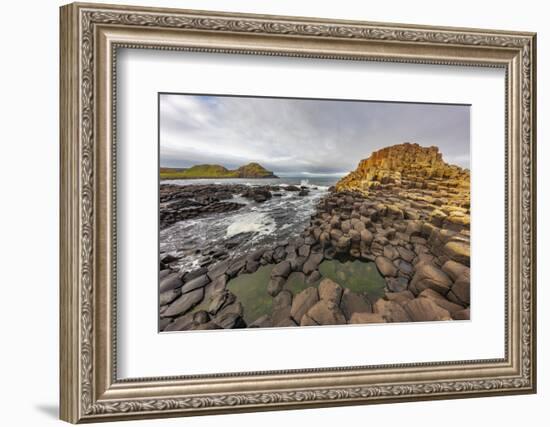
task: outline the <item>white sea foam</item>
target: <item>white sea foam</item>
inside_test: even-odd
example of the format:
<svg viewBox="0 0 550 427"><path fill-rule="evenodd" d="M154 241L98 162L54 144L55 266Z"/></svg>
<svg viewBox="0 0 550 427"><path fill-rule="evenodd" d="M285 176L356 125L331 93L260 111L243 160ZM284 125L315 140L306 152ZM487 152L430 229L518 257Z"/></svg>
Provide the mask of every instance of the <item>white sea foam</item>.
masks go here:
<svg viewBox="0 0 550 427"><path fill-rule="evenodd" d="M238 234L251 232L263 235L274 233L276 225L274 220L267 213L259 212L250 212L248 213L236 216L235 221L228 226L226 232L226 237L231 237Z"/></svg>
<svg viewBox="0 0 550 427"><path fill-rule="evenodd" d="M302 179L300 183L300 186L305 186L305 187L309 186L309 180L307 179Z"/></svg>

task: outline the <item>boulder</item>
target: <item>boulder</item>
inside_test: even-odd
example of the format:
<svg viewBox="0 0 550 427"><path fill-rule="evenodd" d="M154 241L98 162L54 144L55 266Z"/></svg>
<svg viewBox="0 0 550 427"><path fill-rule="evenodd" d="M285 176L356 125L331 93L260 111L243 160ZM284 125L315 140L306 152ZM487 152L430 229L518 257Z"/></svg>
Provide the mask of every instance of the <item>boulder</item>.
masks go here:
<svg viewBox="0 0 550 427"><path fill-rule="evenodd" d="M283 289L285 282L285 278L278 276L272 278L271 279L268 284L267 289L267 293L271 296L273 297L277 295Z"/></svg>
<svg viewBox="0 0 550 427"><path fill-rule="evenodd" d="M399 253L398 250L391 245L386 245L383 252L384 256L385 257L392 261L398 258L399 257Z"/></svg>
<svg viewBox="0 0 550 427"><path fill-rule="evenodd" d="M389 259L383 256L379 256L375 258L375 263L379 271L383 276L388 277L395 277L397 274L397 269Z"/></svg>
<svg viewBox="0 0 550 427"><path fill-rule="evenodd" d="M191 329L194 323L193 322L194 313L188 313L184 315L176 318L163 329L167 332L170 331L182 331Z"/></svg>
<svg viewBox="0 0 550 427"><path fill-rule="evenodd" d="M199 288L202 288L210 282L208 275L203 275L195 278L190 281L187 282L182 286L181 291L184 294L195 290Z"/></svg>
<svg viewBox="0 0 550 427"><path fill-rule="evenodd" d="M388 301L393 301L403 306L405 304L410 301L414 299L414 294L411 292L407 290L399 292L386 292L385 297Z"/></svg>
<svg viewBox="0 0 550 427"><path fill-rule="evenodd" d="M452 286L448 296L450 300L451 299L456 303L470 305L470 273L469 269L464 271L462 274L455 282Z"/></svg>
<svg viewBox="0 0 550 427"><path fill-rule="evenodd" d="M212 282L214 280L218 277L226 272L229 267L229 261L224 261L217 263L209 267L208 272L208 276Z"/></svg>
<svg viewBox="0 0 550 427"><path fill-rule="evenodd" d="M182 286L183 282L182 282L180 274L176 273L172 273L165 276L164 278L160 279L159 288L159 292L161 293L173 290Z"/></svg>
<svg viewBox="0 0 550 427"><path fill-rule="evenodd" d="M243 318L238 313L229 312L218 316L214 319L214 323L220 327L224 329L246 328L246 323Z"/></svg>
<svg viewBox="0 0 550 427"><path fill-rule="evenodd" d="M463 310L464 308L463 306L452 302L437 292L431 289L426 289L420 293L418 297L421 298L427 298L431 300L439 306L443 308L451 313L453 316L455 312Z"/></svg>
<svg viewBox="0 0 550 427"><path fill-rule="evenodd" d="M416 254L412 251L402 246L398 246L397 248L397 252L399 252L399 256L408 262L412 262L413 261Z"/></svg>
<svg viewBox="0 0 550 427"><path fill-rule="evenodd" d="M413 321L436 321L451 320L450 313L436 304L431 300L427 298L415 298L404 305L404 309Z"/></svg>
<svg viewBox="0 0 550 427"><path fill-rule="evenodd" d="M283 261L279 263L272 269L271 276L272 278L279 277L287 278L291 271L291 265L289 261Z"/></svg>
<svg viewBox="0 0 550 427"><path fill-rule="evenodd" d="M449 260L443 264L442 269L454 282L468 267L462 264L452 260Z"/></svg>
<svg viewBox="0 0 550 427"><path fill-rule="evenodd" d="M181 295L181 291L178 289L173 289L160 293L159 300L159 306L163 306L172 303L175 299Z"/></svg>
<svg viewBox="0 0 550 427"><path fill-rule="evenodd" d="M302 245L298 250L298 254L302 257L308 258L307 257L309 256L310 252L310 246L308 245Z"/></svg>
<svg viewBox="0 0 550 427"><path fill-rule="evenodd" d="M227 306L234 303L236 299L235 295L230 292L231 291L226 290L222 290L212 296L208 309L209 312L214 315L218 313L222 309Z"/></svg>
<svg viewBox="0 0 550 427"><path fill-rule="evenodd" d="M291 317L297 322L300 323L302 316L314 305L319 301L319 297L317 288L313 287L309 287L304 290L296 295L293 300L290 312Z"/></svg>
<svg viewBox="0 0 550 427"><path fill-rule="evenodd" d="M287 290L282 290L273 300L271 318L273 326L277 326L287 322L285 320L290 319L291 315L292 294Z"/></svg>
<svg viewBox="0 0 550 427"><path fill-rule="evenodd" d="M448 292L452 284L451 279L442 271L434 265L430 263L423 263L416 266L416 272L412 280L409 288L411 289L413 293L418 294L424 290L430 288L444 295Z"/></svg>
<svg viewBox="0 0 550 427"><path fill-rule="evenodd" d="M393 277L389 277L384 280L386 280L386 284L389 290L396 293L404 291L408 288L409 281L406 277L400 276L399 276L395 278Z"/></svg>
<svg viewBox="0 0 550 427"><path fill-rule="evenodd" d="M347 288L345 288L341 298L340 307L343 313L347 320L350 320L354 313L372 313L372 306L367 298L354 292Z"/></svg>
<svg viewBox="0 0 550 427"><path fill-rule="evenodd" d="M339 305L342 297L343 290L341 286L330 279L325 277L320 283L318 289L319 298L327 302L331 302L335 304L335 305Z"/></svg>
<svg viewBox="0 0 550 427"><path fill-rule="evenodd" d="M307 311L307 316L315 322L320 325L332 325L347 324L346 319L339 306L335 304L331 301L320 300Z"/></svg>
<svg viewBox="0 0 550 427"><path fill-rule="evenodd" d="M356 312L352 314L349 323L352 324L358 324L379 323L385 323L385 320L380 314L363 312Z"/></svg>
<svg viewBox="0 0 550 427"><path fill-rule="evenodd" d="M204 288L201 287L186 293L182 295L169 305L167 309L161 314L161 317L175 317L185 313L200 302L203 298L204 294Z"/></svg>
<svg viewBox="0 0 550 427"><path fill-rule="evenodd" d="M373 311L381 316L388 322L408 322L412 320L407 313L400 304L396 302L382 299L380 299L373 305Z"/></svg>
<svg viewBox="0 0 550 427"><path fill-rule="evenodd" d="M470 267L470 247L469 243L461 241L451 241L446 243L443 249L444 254L448 256L452 260Z"/></svg>
<svg viewBox="0 0 550 427"><path fill-rule="evenodd" d="M323 253L311 253L306 261L303 266L303 272L307 275L311 273L318 268L319 265L323 259Z"/></svg>

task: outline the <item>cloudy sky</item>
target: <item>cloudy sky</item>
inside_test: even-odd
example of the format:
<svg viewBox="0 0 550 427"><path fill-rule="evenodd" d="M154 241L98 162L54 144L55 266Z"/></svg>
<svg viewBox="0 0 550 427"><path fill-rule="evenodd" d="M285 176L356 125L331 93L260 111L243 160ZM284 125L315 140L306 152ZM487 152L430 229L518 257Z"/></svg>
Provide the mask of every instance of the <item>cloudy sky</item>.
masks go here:
<svg viewBox="0 0 550 427"><path fill-rule="evenodd" d="M278 174L343 174L355 169L359 161L378 149L403 142L415 142L423 146L438 145L446 162L469 168L470 106L454 105L322 100L161 94L160 99L160 165L166 167L187 167L197 164L220 164L230 169L255 161Z"/></svg>

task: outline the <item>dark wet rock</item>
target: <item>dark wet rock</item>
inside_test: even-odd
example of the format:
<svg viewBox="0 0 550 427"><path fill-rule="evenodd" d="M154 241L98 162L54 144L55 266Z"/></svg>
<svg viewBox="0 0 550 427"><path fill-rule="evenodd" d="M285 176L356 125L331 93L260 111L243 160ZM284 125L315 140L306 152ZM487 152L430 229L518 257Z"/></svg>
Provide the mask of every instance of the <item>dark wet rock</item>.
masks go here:
<svg viewBox="0 0 550 427"><path fill-rule="evenodd" d="M227 277L226 275L222 275L216 278L216 279L206 286L205 291L207 295L212 295L222 291L225 290L227 283Z"/></svg>
<svg viewBox="0 0 550 427"><path fill-rule="evenodd" d="M162 256L160 260L161 262L165 264L169 264L175 261L179 260L180 259L172 254L168 253L168 254Z"/></svg>
<svg viewBox="0 0 550 427"><path fill-rule="evenodd" d="M224 329L229 329L246 328L246 323L243 318L238 314L233 312L229 312L221 315L222 316L217 316L213 319L215 324L219 326Z"/></svg>
<svg viewBox="0 0 550 427"><path fill-rule="evenodd" d="M215 294L211 299L208 309L209 312L214 315L218 312L225 307L234 303L236 299L235 295L229 291L225 290Z"/></svg>
<svg viewBox="0 0 550 427"><path fill-rule="evenodd" d="M395 278L386 278L386 282L388 289L389 289L393 292L400 292L406 290L408 287L409 281L407 278L402 276L399 276Z"/></svg>
<svg viewBox="0 0 550 427"><path fill-rule="evenodd" d="M394 266L395 264L399 271L399 275L403 275L407 277L411 277L413 275L414 271L414 267L409 263L403 260L399 259L399 260L394 261Z"/></svg>
<svg viewBox="0 0 550 427"><path fill-rule="evenodd" d="M173 290L182 286L183 284L181 277L179 273L171 273L160 280L159 287L159 292L162 293Z"/></svg>
<svg viewBox="0 0 550 427"><path fill-rule="evenodd" d="M198 288L201 288L210 283L210 280L207 274L200 276L188 281L182 286L181 291L181 292L185 294L186 293L194 290Z"/></svg>
<svg viewBox="0 0 550 427"><path fill-rule="evenodd" d="M194 313L189 313L182 316L176 318L164 328L164 331L181 331L188 330L194 325L193 321Z"/></svg>
<svg viewBox="0 0 550 427"><path fill-rule="evenodd" d="M298 254L303 257L307 258L309 256L310 252L310 245L302 245L298 250Z"/></svg>
<svg viewBox="0 0 550 427"><path fill-rule="evenodd" d="M207 274L209 278L213 281L214 280L221 275L226 273L227 269L229 268L230 262L228 261L223 261L213 265L208 268L208 272Z"/></svg>
<svg viewBox="0 0 550 427"><path fill-rule="evenodd" d="M307 259L303 266L303 272L307 275L311 273L316 270L323 259L323 254L321 253L311 253L309 257Z"/></svg>
<svg viewBox="0 0 550 427"><path fill-rule="evenodd" d="M268 284L267 289L267 293L272 296L276 296L282 290L285 283L285 278L284 278L280 276L274 276L276 277L272 277Z"/></svg>
<svg viewBox="0 0 550 427"><path fill-rule="evenodd" d="M232 262L228 268L227 267L226 274L230 277L228 278L233 278L238 275L240 271L244 269L246 264L246 259L242 258Z"/></svg>
<svg viewBox="0 0 550 427"><path fill-rule="evenodd" d="M161 314L161 317L175 317L185 313L199 303L203 298L204 294L204 290L202 287L183 294L168 306L168 309Z"/></svg>
<svg viewBox="0 0 550 427"><path fill-rule="evenodd" d="M285 191L295 192L299 192L300 190L300 188L294 185L289 185L285 187L284 188Z"/></svg>
<svg viewBox="0 0 550 427"><path fill-rule="evenodd" d="M187 283L195 278L196 278L205 274L207 274L208 270L208 269L203 267L186 273L183 278Z"/></svg>
<svg viewBox="0 0 550 427"><path fill-rule="evenodd" d="M316 270L312 272L307 276L306 281L307 284L313 284L319 281L321 278L322 277L319 271L317 270Z"/></svg>
<svg viewBox="0 0 550 427"><path fill-rule="evenodd" d="M298 193L298 196L307 196L309 193L309 191L305 189L301 189Z"/></svg>
<svg viewBox="0 0 550 427"><path fill-rule="evenodd" d="M313 305L319 301L319 297L317 288L313 287L309 287L298 294L293 299L290 313L292 318L299 323L302 317Z"/></svg>
<svg viewBox="0 0 550 427"><path fill-rule="evenodd" d="M181 291L178 289L174 289L164 292L160 293L159 301L159 305L162 306L172 303L175 299L181 295Z"/></svg>
<svg viewBox="0 0 550 427"><path fill-rule="evenodd" d="M289 261L283 261L274 266L271 272L271 277L273 278L277 277L281 277L285 278L288 277L292 270L291 265Z"/></svg>
<svg viewBox="0 0 550 427"><path fill-rule="evenodd" d="M246 272L250 274L256 272L260 265L261 264L257 261L253 260L247 260L246 265L246 269L245 267Z"/></svg>

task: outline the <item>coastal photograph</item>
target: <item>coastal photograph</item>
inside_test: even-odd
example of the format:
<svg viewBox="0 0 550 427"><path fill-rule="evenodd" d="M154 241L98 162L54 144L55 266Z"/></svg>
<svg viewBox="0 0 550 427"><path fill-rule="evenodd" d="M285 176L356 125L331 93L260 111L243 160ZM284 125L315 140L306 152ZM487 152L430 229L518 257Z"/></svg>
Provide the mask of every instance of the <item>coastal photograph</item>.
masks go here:
<svg viewBox="0 0 550 427"><path fill-rule="evenodd" d="M466 321L470 319L470 105L448 104L164 93L158 93L159 140L159 332L282 327L314 327L336 325L386 324L395 322Z"/></svg>

